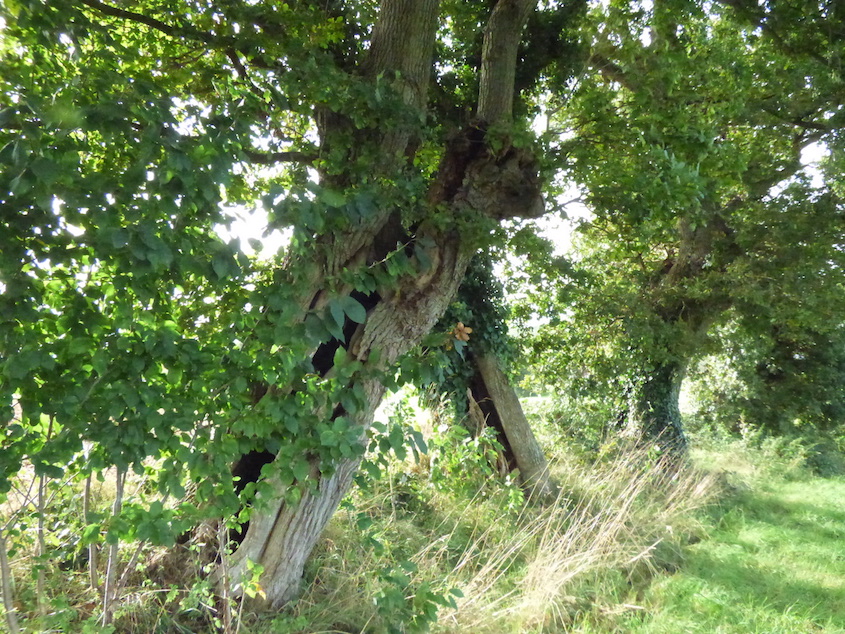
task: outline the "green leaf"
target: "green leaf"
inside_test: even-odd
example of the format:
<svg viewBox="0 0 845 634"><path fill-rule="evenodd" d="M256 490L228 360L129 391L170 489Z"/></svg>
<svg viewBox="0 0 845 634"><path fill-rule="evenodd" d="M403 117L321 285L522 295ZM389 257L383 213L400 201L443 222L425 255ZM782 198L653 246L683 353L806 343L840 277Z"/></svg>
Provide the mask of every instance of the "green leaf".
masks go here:
<svg viewBox="0 0 845 634"><path fill-rule="evenodd" d="M335 352L332 364L334 368L341 368L348 364L349 356L347 350L340 345Z"/></svg>
<svg viewBox="0 0 845 634"><path fill-rule="evenodd" d="M369 460L365 460L362 462L362 466L369 476L375 480L380 479L382 473L379 465Z"/></svg>
<svg viewBox="0 0 845 634"><path fill-rule="evenodd" d="M45 476L49 478L58 479L63 477L65 472L63 468L53 465L35 462L35 470L37 474Z"/></svg>
<svg viewBox="0 0 845 634"><path fill-rule="evenodd" d="M100 524L88 524L83 530L81 541L82 545L86 545L94 543L99 540L101 528Z"/></svg>
<svg viewBox="0 0 845 634"><path fill-rule="evenodd" d="M305 459L301 459L295 463L292 469L292 473L298 482L303 482L307 479L310 474L311 470L311 466L309 462Z"/></svg>
<svg viewBox="0 0 845 634"><path fill-rule="evenodd" d="M344 307L341 299L333 298L328 305L329 311L336 325L341 328L343 327L345 322L344 313Z"/></svg>
<svg viewBox="0 0 845 634"><path fill-rule="evenodd" d="M333 315L327 315L323 322L325 329L330 333L332 337L342 342L345 342L345 336L342 329L343 321L339 324Z"/></svg>
<svg viewBox="0 0 845 634"><path fill-rule="evenodd" d="M317 315L312 312L305 317L305 323L306 333L311 340L315 342L323 342L327 341L331 338L332 334L326 327L325 321Z"/></svg>
<svg viewBox="0 0 845 634"><path fill-rule="evenodd" d="M231 261L227 255L220 253L212 257L212 267L218 278L222 280L229 276Z"/></svg>
<svg viewBox="0 0 845 634"><path fill-rule="evenodd" d="M126 229L122 228L118 228L113 231L111 235L111 243L114 248L119 249L125 247L129 242L129 233Z"/></svg>
<svg viewBox="0 0 845 634"><path fill-rule="evenodd" d="M341 299L343 312L354 322L361 324L365 322L366 318L366 311L363 305L349 295Z"/></svg>
<svg viewBox="0 0 845 634"><path fill-rule="evenodd" d="M339 443L339 439L337 433L330 429L326 429L321 432L320 437L320 442L322 446L327 447L336 447Z"/></svg>
<svg viewBox="0 0 845 634"><path fill-rule="evenodd" d="M342 192L330 189L323 189L320 194L321 200L328 206L334 208L339 208L346 204L346 197Z"/></svg>

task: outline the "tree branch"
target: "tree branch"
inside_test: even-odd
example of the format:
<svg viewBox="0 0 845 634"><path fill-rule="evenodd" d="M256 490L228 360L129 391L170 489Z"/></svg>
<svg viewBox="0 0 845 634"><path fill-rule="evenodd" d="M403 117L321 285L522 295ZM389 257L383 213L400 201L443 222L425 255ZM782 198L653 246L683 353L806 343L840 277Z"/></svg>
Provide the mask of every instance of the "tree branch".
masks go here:
<svg viewBox="0 0 845 634"><path fill-rule="evenodd" d="M498 0L491 14L485 30L482 51L477 117L488 124L510 119L513 105L517 52L524 28L536 4L536 0Z"/></svg>
<svg viewBox="0 0 845 634"><path fill-rule="evenodd" d="M82 4L105 15L142 24L172 37L190 39L198 41L218 49L222 49L231 60L230 51L237 51L248 56L250 66L267 70L278 71L280 67L278 63L274 63L252 51L249 47L238 42L236 38L222 36L200 30L192 26L175 26L137 12L124 10L104 3L99 0L77 0ZM236 71L244 67L239 59L240 68L236 64Z"/></svg>
<svg viewBox="0 0 845 634"><path fill-rule="evenodd" d="M793 157L783 168L776 171L767 177L748 183L748 187L752 198L757 199L761 198L766 195L772 187L796 174L803 166L800 159L801 153L805 148L821 139L827 131L823 131L819 130L809 134L798 133L793 139Z"/></svg>
<svg viewBox="0 0 845 634"><path fill-rule="evenodd" d="M602 75L626 88L632 92L636 92L640 88L636 83L632 81L624 69L620 66L606 57L597 53L592 53L587 62L598 69Z"/></svg>
<svg viewBox="0 0 845 634"><path fill-rule="evenodd" d="M80 3L96 10L106 15L136 22L143 24L168 35L176 37L181 36L190 37L208 43L213 43L216 39L214 35L194 29L193 27L178 27L172 26L154 18L136 12L124 10L104 3L97 0L79 0Z"/></svg>
<svg viewBox="0 0 845 634"><path fill-rule="evenodd" d="M807 48L801 48L789 43L779 28L779 21L772 11L767 11L759 6L756 2L749 2L745 0L717 0L717 2L733 8L736 12L749 21L763 32L769 35L782 51L792 54L804 54L825 66L838 71L827 58L818 51ZM817 21L808 23L812 32L825 32ZM828 39L830 45L836 44ZM786 27L791 28L791 22Z"/></svg>
<svg viewBox="0 0 845 634"><path fill-rule="evenodd" d="M315 152L293 151L267 152L261 152L253 150L243 150L243 154L253 163L265 165L272 165L277 163L290 162L310 165L320 156Z"/></svg>

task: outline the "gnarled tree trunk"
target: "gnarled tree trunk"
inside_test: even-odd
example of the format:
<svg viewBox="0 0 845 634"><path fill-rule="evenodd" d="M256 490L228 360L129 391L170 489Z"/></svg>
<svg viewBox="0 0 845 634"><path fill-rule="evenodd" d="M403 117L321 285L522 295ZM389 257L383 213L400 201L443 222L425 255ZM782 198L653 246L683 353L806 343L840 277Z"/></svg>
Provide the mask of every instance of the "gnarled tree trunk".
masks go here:
<svg viewBox="0 0 845 634"><path fill-rule="evenodd" d="M644 368L644 376L633 388L629 399L628 431L647 442L653 442L664 451L678 456L684 454L687 448L679 406L680 391L690 357L694 354L710 326L731 305L730 292L726 289L713 288L708 296L687 295L688 288L695 290L695 281L704 278L713 270L713 252L718 248L724 261L718 265L726 268L738 255L731 230L725 224L718 211L710 221L696 226L688 217L681 216L677 222L679 240L677 254L667 257L662 268L655 271L650 290L651 309L666 329L675 331L663 344L668 352Z"/></svg>
<svg viewBox="0 0 845 634"><path fill-rule="evenodd" d="M317 463L312 464L312 476L318 478L317 492L304 491L298 505L284 503L283 490L272 500L264 500L264 505L252 513L248 529L243 541L233 556L231 578L236 581L243 579L249 561L261 564L265 570L260 580L271 608L278 608L296 596L306 561L326 525L349 488L361 458L349 458L336 463L333 475L320 477ZM366 363L371 351L380 350L380 363L391 364L429 331L447 306L458 285L469 258L468 254L462 253L460 241L454 238L441 251L439 257L441 264L437 273L417 295L401 295L379 302L352 338L349 352L357 359ZM368 403L354 418L363 436L383 395L384 387L375 379L364 379L360 381Z"/></svg>
<svg viewBox="0 0 845 634"><path fill-rule="evenodd" d="M513 149L492 153L485 144L486 127L509 117L517 45L535 0L500 0L493 9L485 37L477 121L455 136L445 149L438 172L430 185L427 203L439 222L420 221L410 239L425 247L426 263L417 276L406 276L393 287L379 289L369 297L365 322L350 329L346 342L329 342L333 350L342 344L350 358L361 363L364 370L351 379L366 396L366 404L351 418L363 437L383 394L383 386L366 371L388 367L426 335L447 308L464 274L474 245L459 230L467 217L496 219L539 215L543 209L535 161L529 152ZM311 477L316 483L316 491L304 490L298 505L285 504L281 487L276 484L277 494L254 508L245 537L234 554L230 576L236 592L246 576L250 560L265 569L260 581L270 608L278 608L296 596L307 558L352 481L361 458L345 458L335 464L331 475L322 476L318 461L311 459ZM408 105L423 110L438 15L438 0L383 0L371 43L366 73L373 78L399 71L402 93ZM398 210L386 209L355 230L318 238L311 255L301 253L286 264L292 279L305 282L299 302L302 311L321 309L329 300L323 282L343 271L370 265L385 257L385 248L395 249ZM354 130L355 135L371 135L363 141L379 145L384 161L373 176L401 178L397 164L407 152L412 131ZM322 134L328 140L336 117L324 112ZM355 174L336 174L327 178L341 185L355 181ZM338 405L323 414L330 419L343 409ZM331 377L331 362L319 372Z"/></svg>

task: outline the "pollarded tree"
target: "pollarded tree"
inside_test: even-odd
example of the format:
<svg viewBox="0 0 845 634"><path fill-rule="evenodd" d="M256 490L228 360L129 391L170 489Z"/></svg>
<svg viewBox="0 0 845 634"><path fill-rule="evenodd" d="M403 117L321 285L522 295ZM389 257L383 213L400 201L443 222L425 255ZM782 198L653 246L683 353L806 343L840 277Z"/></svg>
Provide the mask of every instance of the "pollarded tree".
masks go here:
<svg viewBox="0 0 845 634"><path fill-rule="evenodd" d="M424 0L216 3L135 1L118 5L94 0L5 3L0 69L0 146L3 247L0 251L2 391L4 414L3 487L26 459L45 477L76 468L83 474L117 466L118 500L107 530L110 544L125 536L169 544L186 525L207 516L236 512L239 504L228 466L235 462L241 499L252 500L249 524L229 572L235 584L254 562L264 568L261 582L270 606L278 607L296 595L305 560L345 492L363 454L362 439L391 376L393 363L421 340L447 307L473 254L500 220L544 213L538 162L522 121L513 121L515 76L524 92L555 72L554 46L572 8L551 6L535 14L533 0L455 3ZM223 205L252 204L260 196L275 226L292 228L291 242L282 258L262 268L216 237L213 225L226 222ZM120 505L126 471L150 469L153 458L160 493L181 497L186 477L196 484L195 502L181 507ZM117 585L112 556L105 584L106 612ZM523 30L530 18L538 27L522 46Z"/></svg>
<svg viewBox="0 0 845 634"><path fill-rule="evenodd" d="M584 76L562 118L573 137L559 148L570 163L574 180L584 188L595 218L584 227L585 247L580 263L588 278L563 328L584 347L575 349L573 361L593 357L593 372L580 372L582 382L611 381L628 393L628 422L634 429L670 448L683 449L684 443L677 397L689 361L703 349L709 328L731 308L748 313L770 310L772 321L818 319L806 305L842 305L841 287L828 274L841 266L842 223L841 180L830 170L819 185L802 172L802 152L814 144L825 144L834 163L842 153L845 89L841 77L845 25L840 10L819 2L781 2L751 7L751 3L700 4L681 0L662 0L649 3L612 2L593 11L589 65L598 72ZM788 21L799 13L801 22Z"/></svg>

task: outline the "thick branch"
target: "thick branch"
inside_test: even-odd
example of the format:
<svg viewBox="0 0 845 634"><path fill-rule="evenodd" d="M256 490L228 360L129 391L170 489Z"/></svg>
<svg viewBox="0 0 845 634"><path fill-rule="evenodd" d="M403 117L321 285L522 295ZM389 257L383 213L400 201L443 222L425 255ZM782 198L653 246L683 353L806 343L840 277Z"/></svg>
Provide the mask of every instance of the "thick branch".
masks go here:
<svg viewBox="0 0 845 634"><path fill-rule="evenodd" d="M639 88L637 84L633 82L621 66L600 54L596 53L592 53L589 58L588 63L600 71L602 75L633 92L637 92Z"/></svg>
<svg viewBox="0 0 845 634"><path fill-rule="evenodd" d="M536 0L499 0L493 10L484 33L477 116L480 120L492 123L510 119L512 112L517 54L523 31L530 15L536 4Z"/></svg>
<svg viewBox="0 0 845 634"><path fill-rule="evenodd" d="M828 132L819 130L812 133L806 134L797 134L793 140L793 157L785 166L764 178L748 183L748 188L752 198L757 199L767 195L770 189L776 185L793 176L803 167L800 157L802 152L805 148L818 141Z"/></svg>
<svg viewBox="0 0 845 634"><path fill-rule="evenodd" d="M519 400L514 389L502 370L496 357L489 354L473 357L483 386L487 390L497 417L515 458L523 483L533 497L548 501L554 498L557 491L557 486L550 477L548 466L545 456L526 418Z"/></svg>
<svg viewBox="0 0 845 634"><path fill-rule="evenodd" d="M192 26L175 26L137 12L124 10L104 3L97 0L77 0L82 4L105 15L142 24L174 38L181 38L198 41L218 49L222 49L232 59L231 52L235 50L247 56L249 65L260 69L279 71L279 65L272 60L256 54L251 46L238 42L236 38L217 35L200 30ZM240 75L244 65L239 61L232 60Z"/></svg>
<svg viewBox="0 0 845 634"><path fill-rule="evenodd" d="M422 113L426 103L428 86L432 69L432 61L439 14L439 0L382 0L378 21L374 26L369 53L364 70L376 82L380 76L389 81L396 77L393 87L401 92L404 103L410 108ZM397 158L407 155L416 133L412 126L402 126L385 129L380 149L384 167L395 168Z"/></svg>
<svg viewBox="0 0 845 634"><path fill-rule="evenodd" d="M378 22L374 26L369 54L366 64L366 70L372 77L382 74L387 78L392 71L398 71L409 90L405 95L407 104L419 107L424 106L431 69L431 63L439 12L439 0L382 0Z"/></svg>

